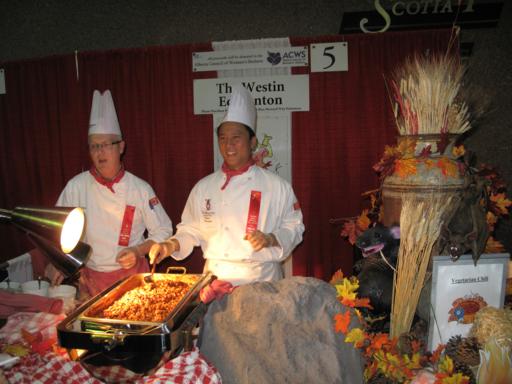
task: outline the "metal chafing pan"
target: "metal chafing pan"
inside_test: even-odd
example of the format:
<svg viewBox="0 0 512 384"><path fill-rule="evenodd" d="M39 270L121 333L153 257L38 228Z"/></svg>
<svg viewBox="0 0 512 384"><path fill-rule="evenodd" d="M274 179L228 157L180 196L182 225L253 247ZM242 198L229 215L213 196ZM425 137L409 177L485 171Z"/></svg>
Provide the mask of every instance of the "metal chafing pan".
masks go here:
<svg viewBox="0 0 512 384"><path fill-rule="evenodd" d="M113 319L98 317L101 312L122 296L126 292L141 285L145 284L144 277L150 273L143 273L130 276L120 281L83 304L72 313L57 326L57 333L60 346L67 348L71 356L75 358L73 351L84 350L78 359L91 371L87 365L99 365L107 366L120 365L137 373L146 374L152 369L157 367L184 347L190 343L190 331L201 319L206 309L199 299L199 291L214 278L210 273L193 275L189 274L172 274L156 273L152 276L156 281L160 279L178 281L191 282L191 286L185 295L161 322L138 321Z"/></svg>
<svg viewBox="0 0 512 384"><path fill-rule="evenodd" d="M182 299L167 315L161 322L109 319L100 317L101 313L112 304L123 296L127 292L133 289L150 283L145 283L145 277L151 274L139 274L131 276L119 284L112 287L103 295L89 305L78 317L86 327L95 323L103 327L106 324L116 327L123 325L129 330L145 330L164 325L171 329L173 328L177 316L182 311L183 307L188 305L191 299L197 296L198 283L203 279L204 275L182 274L160 274L156 273L152 277L155 281L159 281L163 280L168 281L184 282L190 285L190 288Z"/></svg>

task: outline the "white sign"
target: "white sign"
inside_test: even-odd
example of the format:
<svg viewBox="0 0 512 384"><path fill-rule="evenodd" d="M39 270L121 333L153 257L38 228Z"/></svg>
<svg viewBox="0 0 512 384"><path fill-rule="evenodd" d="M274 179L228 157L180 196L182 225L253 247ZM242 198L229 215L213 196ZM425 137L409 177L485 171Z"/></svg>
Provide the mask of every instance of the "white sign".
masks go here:
<svg viewBox="0 0 512 384"><path fill-rule="evenodd" d="M344 71L348 71L348 42L333 42L331 43L316 43L311 45L311 72L323 72Z"/></svg>
<svg viewBox="0 0 512 384"><path fill-rule="evenodd" d="M245 50L228 50L200 52L194 52L192 56L193 72L205 71L212 71L238 69L259 68L278 68L283 67L308 66L308 47L300 46L302 47L286 47L264 48Z"/></svg>
<svg viewBox="0 0 512 384"><path fill-rule="evenodd" d="M6 93L5 82L4 69L2 68L0 68L0 94L4 94Z"/></svg>
<svg viewBox="0 0 512 384"><path fill-rule="evenodd" d="M477 312L484 307L489 306L497 308L502 308L504 304L505 288L509 258L509 254L482 254L476 266L474 265L471 255L463 255L457 261L452 262L449 256L433 256L433 263L431 306L431 312L429 328L429 348L432 352L440 344L446 344L452 336L459 335L466 337L471 328Z"/></svg>
<svg viewBox="0 0 512 384"><path fill-rule="evenodd" d="M291 75L289 76L277 76L246 78L232 78L194 79L194 114L201 114L220 113L226 111L229 104L229 100L233 86L241 84L250 91L255 101L256 107L258 111L271 112L280 112L309 111L309 75Z"/></svg>

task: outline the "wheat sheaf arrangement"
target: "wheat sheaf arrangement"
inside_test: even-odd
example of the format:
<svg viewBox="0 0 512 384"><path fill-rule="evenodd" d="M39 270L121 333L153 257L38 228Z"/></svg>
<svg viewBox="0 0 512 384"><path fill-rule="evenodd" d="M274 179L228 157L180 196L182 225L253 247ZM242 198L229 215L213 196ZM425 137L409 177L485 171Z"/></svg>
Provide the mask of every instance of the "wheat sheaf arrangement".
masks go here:
<svg viewBox="0 0 512 384"><path fill-rule="evenodd" d="M400 245L396 272L394 276L394 284L391 317L390 331L391 337L398 337L410 330L423 286L424 286L427 270L433 249L437 241L446 213L452 202L453 198L440 195L433 195L425 199L418 199L414 197L402 196L402 205L400 219Z"/></svg>
<svg viewBox="0 0 512 384"><path fill-rule="evenodd" d="M458 58L445 54L436 55L417 55L406 60L402 67L396 70L389 82L389 91L396 123L400 135L449 134L461 134L471 128L469 111L466 102L462 99L461 90L465 70Z"/></svg>

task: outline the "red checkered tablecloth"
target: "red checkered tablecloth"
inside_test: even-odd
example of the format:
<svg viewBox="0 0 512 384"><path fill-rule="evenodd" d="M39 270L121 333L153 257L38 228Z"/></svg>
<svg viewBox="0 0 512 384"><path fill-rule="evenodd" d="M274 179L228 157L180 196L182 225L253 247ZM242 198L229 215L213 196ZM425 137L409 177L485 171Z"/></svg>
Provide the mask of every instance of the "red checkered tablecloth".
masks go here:
<svg viewBox="0 0 512 384"><path fill-rule="evenodd" d="M42 355L32 354L25 357L16 365L4 372L9 383L30 384L101 384L102 382L92 377L80 363L69 360L66 356L61 355L51 352ZM133 381L137 384L147 383L156 384L160 383L191 384L203 383L208 384L221 384L221 378L216 369L207 363L197 349L183 353L176 358L169 361L152 375ZM106 373L105 379L112 380L115 375L114 370Z"/></svg>
<svg viewBox="0 0 512 384"><path fill-rule="evenodd" d="M41 354L31 353L24 357L13 367L4 370L4 374L9 383L32 384L100 384L102 383L92 376L80 363L70 360L66 352L62 348L60 352L51 350ZM154 384L161 383L190 384L202 383L209 384L218 384L222 383L220 375L216 369L206 361L196 347L192 351L183 353L174 359L161 366L154 374L132 381L137 384L148 383ZM35 324L43 324L45 337L55 337L55 325L62 319L57 316L48 314L15 314L0 331L0 346L24 341L20 334L21 328L31 332L40 331ZM126 372L122 372L123 368L117 368L106 371L103 378L113 381L118 377L126 377Z"/></svg>

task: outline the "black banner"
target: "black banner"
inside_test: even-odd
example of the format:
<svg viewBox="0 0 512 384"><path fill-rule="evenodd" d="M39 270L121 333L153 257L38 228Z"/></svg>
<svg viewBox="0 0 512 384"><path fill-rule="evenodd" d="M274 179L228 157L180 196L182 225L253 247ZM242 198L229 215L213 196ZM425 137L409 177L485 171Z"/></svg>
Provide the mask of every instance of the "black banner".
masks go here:
<svg viewBox="0 0 512 384"><path fill-rule="evenodd" d="M380 1L374 1L375 11L357 12L348 12L344 14L340 29L340 34L355 33L373 33L384 32L388 30L405 30L418 29L449 28L454 24L464 28L487 28L496 27L501 14L503 2L478 4L473 1L463 1L461 5L452 5L450 0L441 1L437 0L396 1L390 9L385 9L380 5Z"/></svg>

